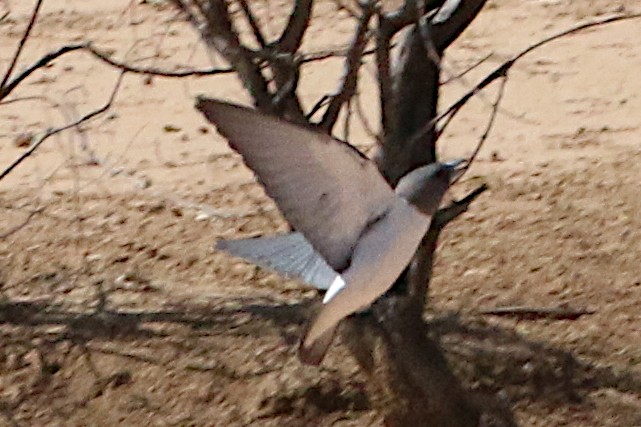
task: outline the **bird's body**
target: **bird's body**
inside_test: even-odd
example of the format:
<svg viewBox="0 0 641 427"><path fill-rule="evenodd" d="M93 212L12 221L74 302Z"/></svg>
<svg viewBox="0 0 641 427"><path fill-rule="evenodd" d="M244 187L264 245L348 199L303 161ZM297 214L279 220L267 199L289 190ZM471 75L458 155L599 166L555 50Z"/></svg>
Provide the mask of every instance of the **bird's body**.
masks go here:
<svg viewBox="0 0 641 427"><path fill-rule="evenodd" d="M332 340L335 328L343 318L367 307L388 290L408 265L429 226L432 214L436 211L453 175L454 165L434 164L417 168L402 178L394 191L377 170L375 165L354 148L331 137L245 108L218 101L199 98L197 106L228 140L231 147L240 153L296 232L281 236L220 242L218 247L250 261L276 270L287 276L298 276L320 289L327 289L321 311L307 330L298 354L304 363L319 364Z"/></svg>
<svg viewBox="0 0 641 427"><path fill-rule="evenodd" d="M340 275L345 284L336 293L330 288L327 293L331 298L324 298L324 306L308 330L300 350L303 360L311 364L318 364L326 351L321 344L317 349L314 343L324 335L333 335L334 330L340 321L351 314L366 308L387 291L400 275L410 261L428 228L430 223L430 218L399 197L386 215L393 220L387 221L383 218L373 224L361 238L354 250L350 266Z"/></svg>

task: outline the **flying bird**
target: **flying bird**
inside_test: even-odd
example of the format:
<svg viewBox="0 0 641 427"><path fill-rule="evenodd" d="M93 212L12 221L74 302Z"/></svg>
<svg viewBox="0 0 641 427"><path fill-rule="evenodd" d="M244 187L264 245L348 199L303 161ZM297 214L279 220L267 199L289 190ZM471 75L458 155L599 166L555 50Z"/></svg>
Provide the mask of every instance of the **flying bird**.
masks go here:
<svg viewBox="0 0 641 427"><path fill-rule="evenodd" d="M304 364L320 364L331 342L336 328L342 319L368 307L389 289L409 263L429 227L431 219L462 162L436 163L420 167L406 174L393 190L379 172L375 164L354 147L323 133L276 118L251 109L217 100L199 97L196 106L228 141L231 148L238 152L295 231L287 234L246 239L218 241L217 248L266 268L272 269L287 277L297 277L319 289L326 290L320 312L308 327L299 347L299 357Z"/></svg>

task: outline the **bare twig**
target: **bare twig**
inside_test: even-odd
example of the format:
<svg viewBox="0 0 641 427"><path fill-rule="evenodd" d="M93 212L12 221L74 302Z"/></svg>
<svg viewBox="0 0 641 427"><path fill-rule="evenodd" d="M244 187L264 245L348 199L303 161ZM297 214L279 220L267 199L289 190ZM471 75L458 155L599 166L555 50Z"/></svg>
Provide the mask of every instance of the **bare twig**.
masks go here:
<svg viewBox="0 0 641 427"><path fill-rule="evenodd" d="M418 19L417 25L419 30L419 33L421 37L427 57L436 67L439 71L441 68L441 57L443 53L442 50L438 50L433 39L433 30L430 21L425 17L423 17Z"/></svg>
<svg viewBox="0 0 641 427"><path fill-rule="evenodd" d="M346 103L346 109L344 118L343 131L343 141L349 142L350 138L350 127L352 112L352 101L350 98Z"/></svg>
<svg viewBox="0 0 641 427"><path fill-rule="evenodd" d="M332 97L323 118L319 124L319 127L328 133L330 133L335 124L342 106L352 98L357 86L359 68L362 64L362 55L368 40L368 33L369 23L373 15L375 10L372 5L364 5L363 9L363 13L360 20L353 40L347 55L345 63L345 73L338 93Z"/></svg>
<svg viewBox="0 0 641 427"><path fill-rule="evenodd" d="M0 89L0 100L4 99L8 95L25 79L35 71L44 67L57 58L69 52L80 50L85 48L86 44L74 44L70 45L64 46L57 50L49 53L42 57L32 65L23 71L10 82L4 84Z"/></svg>
<svg viewBox="0 0 641 427"><path fill-rule="evenodd" d="M119 90L123 78L126 72L122 71L119 76L108 100L106 104L101 107L86 114L80 118L68 124L48 130L42 135L26 150L5 169L3 171L0 175L0 181L6 177L7 175L27 158L33 154L37 148L49 138L59 133L84 123L107 111L113 103Z"/></svg>
<svg viewBox="0 0 641 427"><path fill-rule="evenodd" d="M513 317L524 320L538 320L542 319L563 320L575 320L585 315L590 315L597 312L593 310L583 309L574 309L562 307L529 307L514 306L510 307L501 307L479 311L481 314L504 317Z"/></svg>
<svg viewBox="0 0 641 427"><path fill-rule="evenodd" d="M267 43L258 24L257 20L254 15L246 0L237 0L252 30L254 36L261 48L265 48L267 45Z"/></svg>
<svg viewBox="0 0 641 427"><path fill-rule="evenodd" d="M360 93L357 88L354 94L353 100L354 102L354 108L359 119L367 135L372 139L376 141L380 144L381 140L380 136L374 130L364 111L362 103L362 99Z"/></svg>
<svg viewBox="0 0 641 427"><path fill-rule="evenodd" d="M200 28L201 24L200 20L198 19L196 15L189 6L189 5L182 0L170 0L171 3L181 12L185 15L188 21L194 29Z"/></svg>
<svg viewBox="0 0 641 427"><path fill-rule="evenodd" d="M411 297L416 308L422 312L427 296L427 292L433 273L433 265L437 244L441 233L445 226L462 214L467 211L472 202L489 188L486 184L482 184L462 199L454 202L448 206L437 211L432 220L428 231L424 237L418 250L417 254L408 271L409 277L407 281L408 285L408 293Z"/></svg>
<svg viewBox="0 0 641 427"><path fill-rule="evenodd" d="M376 45L375 49L377 74L379 87L379 95L381 128L385 132L389 134L394 132L390 125L392 116L394 116L393 111L394 102L392 102L394 95L390 66L390 60L391 40L393 33L391 29L391 25L387 20L383 14L379 11L378 16L378 26L376 34Z"/></svg>
<svg viewBox="0 0 641 427"><path fill-rule="evenodd" d="M337 11L345 11L351 18L356 19L360 19L360 14L350 6L348 6L348 4L341 0L333 0L334 5L335 4Z"/></svg>
<svg viewBox="0 0 641 427"><path fill-rule="evenodd" d="M467 210L473 201L490 188L486 184L482 184L462 199L454 202L446 207L437 211L432 221L434 228L442 229L450 222L455 219Z"/></svg>
<svg viewBox="0 0 641 427"><path fill-rule="evenodd" d="M417 15L417 8L421 1L411 0L405 0L403 4L396 10L386 13L384 17L390 37L392 36L406 26L414 23ZM438 5L422 5L423 10L430 10L435 6L437 7L444 2L444 0L440 0Z"/></svg>
<svg viewBox="0 0 641 427"><path fill-rule="evenodd" d="M276 51L293 53L297 51L301 44L304 35L309 25L314 0L297 0L291 14L287 25L281 36L276 44Z"/></svg>
<svg viewBox="0 0 641 427"><path fill-rule="evenodd" d="M505 86L507 82L507 77L503 77L501 81L496 99L492 106L492 111L484 132L478 142L474 151L468 159L466 164L462 173L459 174L453 182L454 184L462 179L462 178L469 169L471 165L475 160L488 137L494 124L504 93ZM439 136L443 130L442 128L439 132Z"/></svg>
<svg viewBox="0 0 641 427"><path fill-rule="evenodd" d="M44 211L44 208L39 208L29 212L29 214L25 220L20 224L5 232L0 235L0 240L4 240L21 230L29 224L32 218Z"/></svg>
<svg viewBox="0 0 641 427"><path fill-rule="evenodd" d="M6 71L1 83L0 84L0 92L2 92L5 86L9 79L12 72L16 65L20 55L26 43L38 17L39 11L43 3L43 0L37 0L32 11L30 20L20 41L13 57L7 70Z"/></svg>
<svg viewBox="0 0 641 427"><path fill-rule="evenodd" d="M313 116L313 115L317 112L330 101L331 97L330 95L326 94L325 94L317 101L307 114L306 117L309 121Z"/></svg>
<svg viewBox="0 0 641 427"><path fill-rule="evenodd" d="M482 58L465 69L461 72L455 75L450 77L442 82L441 85L446 85L454 81L462 78L469 73L481 65L493 56L493 53L489 53L489 54Z"/></svg>
<svg viewBox="0 0 641 427"><path fill-rule="evenodd" d="M260 110L271 112L273 108L271 95L268 88L268 83L265 77L261 72L261 67L255 60L255 53L241 44L237 33L229 14L227 1L221 0L212 0L207 3L207 9L198 1L189 2L181 0L171 0L180 10L186 14L187 18L194 28L200 31L202 39L206 42L208 46L220 54L232 67L237 74L245 88L253 98L256 105ZM197 11L192 10L187 3L193 4ZM198 18L197 12L201 15L202 20Z"/></svg>
<svg viewBox="0 0 641 427"><path fill-rule="evenodd" d="M111 58L110 56L94 47L91 43L85 44L85 49L95 57L105 63L120 70L135 74L152 75L162 77L173 78L194 77L233 73L235 70L232 68L213 68L197 70L171 71L153 67L138 67L122 62L117 61Z"/></svg>
<svg viewBox="0 0 641 427"><path fill-rule="evenodd" d="M347 56L349 52L349 46L339 49L325 51L321 51L303 54L301 59L298 62L302 64L334 58ZM364 50L362 54L362 58L369 56L376 53L376 48L373 48ZM394 48L396 45L391 43L390 48Z"/></svg>
<svg viewBox="0 0 641 427"><path fill-rule="evenodd" d="M197 70L171 71L158 68L148 67L138 67L122 62L116 61L104 52L96 48L90 43L83 43L79 44L73 44L64 46L43 56L23 71L0 90L0 101L5 98L28 77L34 72L46 66L54 60L70 52L81 50L86 51L104 63L120 70L136 74L151 75L170 78L196 77L222 74L226 74L234 72L233 68L213 68Z"/></svg>
<svg viewBox="0 0 641 427"><path fill-rule="evenodd" d="M621 21L641 18L641 13L635 14L619 15L583 24L548 37L528 47L500 65L457 101L436 117L424 125L411 139L416 141L429 132L433 125L446 117L456 115L465 104L474 96L496 80L502 77L506 77L508 72L517 61L538 48L558 39L581 31L586 29Z"/></svg>

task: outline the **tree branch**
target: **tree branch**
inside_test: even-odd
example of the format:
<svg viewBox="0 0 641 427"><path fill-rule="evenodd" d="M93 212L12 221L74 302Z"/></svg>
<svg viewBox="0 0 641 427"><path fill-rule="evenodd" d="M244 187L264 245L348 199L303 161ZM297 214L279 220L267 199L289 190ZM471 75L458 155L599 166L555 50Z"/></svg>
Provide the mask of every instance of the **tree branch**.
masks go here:
<svg viewBox="0 0 641 427"><path fill-rule="evenodd" d="M433 218L427 233L423 239L421 244L413 261L408 270L408 293L414 300L417 306L424 307L426 300L429 286L432 276L432 272L436 249L440 234L446 225L468 210L471 203L489 188L486 184L482 184L462 199L454 202L447 207L437 211Z"/></svg>
<svg viewBox="0 0 641 427"><path fill-rule="evenodd" d="M65 46L55 51L48 53L22 72L10 82L5 82L0 89L0 101L7 97L20 83L35 71L46 66L48 64L57 58L69 52L85 49L86 44L75 44Z"/></svg>
<svg viewBox="0 0 641 427"><path fill-rule="evenodd" d="M123 78L126 72L122 71L120 74L115 84L108 101L101 107L86 114L80 118L68 124L55 128L49 129L32 143L30 147L26 150L7 167L0 174L0 181L10 174L14 169L37 150L44 142L52 136L69 129L80 125L94 118L110 109L115 99L120 87Z"/></svg>
<svg viewBox="0 0 641 427"><path fill-rule="evenodd" d="M327 133L331 133L343 105L351 99L355 92L357 85L359 69L362 64L362 56L368 41L368 30L370 21L375 9L371 4L363 5L362 14L354 38L346 56L345 71L340 89L337 94L332 97L329 105L321 121L318 126Z"/></svg>
<svg viewBox="0 0 641 427"><path fill-rule="evenodd" d="M268 89L268 83L262 73L260 67L254 60L254 53L241 44L230 18L227 3L223 0L209 0L206 8L197 0L192 1L202 16L204 22L200 21L196 15L186 3L187 0L172 0L173 4L186 14L188 19L193 26L199 30L204 41L227 60L238 75L243 85L254 100L256 107L263 111L269 112L273 111L272 97Z"/></svg>
<svg viewBox="0 0 641 427"><path fill-rule="evenodd" d="M377 76L379 88L379 96L381 128L385 134L390 134L395 131L391 124L390 118L394 116L393 107L394 92L392 83L390 61L391 39L393 34L390 23L388 22L383 13L379 11L377 15L378 19L378 27L376 33L376 44L375 51L376 57Z"/></svg>
<svg viewBox="0 0 641 427"><path fill-rule="evenodd" d="M276 50L282 52L295 53L299 48L306 31L309 26L314 0L297 0L289 18L288 24L276 44Z"/></svg>
<svg viewBox="0 0 641 427"><path fill-rule="evenodd" d="M496 80L502 77L506 77L508 72L517 61L533 51L553 41L571 34L587 29L599 26L621 21L641 18L641 13L633 14L619 15L583 24L577 26L546 38L528 47L500 65L457 101L436 117L427 123L413 135L412 139L419 139L428 132L436 123L445 118L456 115L469 100Z"/></svg>
<svg viewBox="0 0 641 427"><path fill-rule="evenodd" d="M37 70L43 68L56 59L70 52L82 50L87 52L104 63L120 70L136 74L151 75L169 78L197 77L204 76L234 73L234 68L214 68L198 70L170 71L152 67L138 67L122 62L116 61L104 52L94 47L91 42L67 45L46 54L39 59L0 89L0 102L5 98L30 75Z"/></svg>
<svg viewBox="0 0 641 427"><path fill-rule="evenodd" d="M267 45L266 41L259 26L257 21L246 0L236 0L238 1L251 28L254 36L260 47L264 49Z"/></svg>
<svg viewBox="0 0 641 427"><path fill-rule="evenodd" d="M37 19L40 9L43 3L43 0L37 0L34 6L33 10L31 14L30 20L20 41L17 48L15 53L3 78L0 84L0 92L4 92L4 88L12 73L16 65L20 55L28 39Z"/></svg>
<svg viewBox="0 0 641 427"><path fill-rule="evenodd" d="M489 315L503 317L514 317L523 320L538 320L542 319L563 320L575 320L585 315L595 314L595 310L578 309L574 309L563 307L522 307L516 306L514 307L500 307L492 309L482 310L479 312L484 315Z"/></svg>
<svg viewBox="0 0 641 427"><path fill-rule="evenodd" d="M153 67L139 67L114 60L111 56L100 50L94 47L92 43L87 43L84 47L91 55L108 65L127 72L134 74L150 75L171 78L196 77L223 74L229 74L234 72L234 68L213 68L197 70L171 71Z"/></svg>
<svg viewBox="0 0 641 427"><path fill-rule="evenodd" d="M38 214L41 214L46 209L43 207L30 211L26 219L20 224L5 232L0 235L0 240L4 240L14 234L18 232L28 225L33 218Z"/></svg>
<svg viewBox="0 0 641 427"><path fill-rule="evenodd" d="M469 169L471 165L475 160L488 137L494 124L504 92L507 80L507 77L503 77L499 89L496 99L492 106L491 114L485 129L471 156L467 159L467 163L462 173L457 176L453 183L454 184L462 179L462 178ZM437 138L443 130L442 128L437 135ZM449 123L449 119L448 121L445 123Z"/></svg>

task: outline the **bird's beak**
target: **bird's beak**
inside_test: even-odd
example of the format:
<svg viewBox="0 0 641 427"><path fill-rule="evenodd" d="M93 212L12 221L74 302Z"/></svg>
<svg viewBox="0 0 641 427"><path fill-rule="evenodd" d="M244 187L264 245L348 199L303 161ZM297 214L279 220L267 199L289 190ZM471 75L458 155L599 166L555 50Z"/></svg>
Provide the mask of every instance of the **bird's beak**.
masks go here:
<svg viewBox="0 0 641 427"><path fill-rule="evenodd" d="M458 159L450 161L443 163L443 167L450 172L450 180L451 182L457 179L467 169L468 165L468 161L465 159Z"/></svg>

